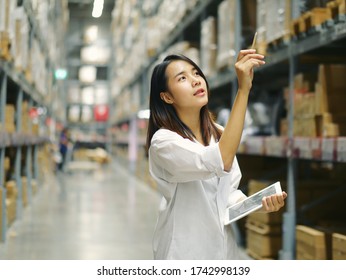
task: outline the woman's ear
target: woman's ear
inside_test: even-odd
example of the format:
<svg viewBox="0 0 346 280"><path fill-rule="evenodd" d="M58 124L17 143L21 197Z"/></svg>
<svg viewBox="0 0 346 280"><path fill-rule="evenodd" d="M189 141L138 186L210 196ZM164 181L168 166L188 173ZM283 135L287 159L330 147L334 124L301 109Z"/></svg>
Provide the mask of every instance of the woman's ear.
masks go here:
<svg viewBox="0 0 346 280"><path fill-rule="evenodd" d="M160 97L165 103L169 104L173 104L173 99L171 95L167 92L162 92L160 93Z"/></svg>

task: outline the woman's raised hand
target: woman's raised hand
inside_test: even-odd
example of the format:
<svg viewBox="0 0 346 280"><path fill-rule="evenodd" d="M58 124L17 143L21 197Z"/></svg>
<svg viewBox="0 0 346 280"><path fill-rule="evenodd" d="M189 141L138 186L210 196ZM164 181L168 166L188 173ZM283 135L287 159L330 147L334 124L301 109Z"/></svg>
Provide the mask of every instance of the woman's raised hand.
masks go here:
<svg viewBox="0 0 346 280"><path fill-rule="evenodd" d="M245 92L249 93L250 90L252 86L252 82L254 73L253 67L258 67L266 63L263 61L264 57L263 55L257 54L255 49L244 49L246 50L241 50L238 55L237 60L235 64L235 68L238 80L238 84L239 90Z"/></svg>

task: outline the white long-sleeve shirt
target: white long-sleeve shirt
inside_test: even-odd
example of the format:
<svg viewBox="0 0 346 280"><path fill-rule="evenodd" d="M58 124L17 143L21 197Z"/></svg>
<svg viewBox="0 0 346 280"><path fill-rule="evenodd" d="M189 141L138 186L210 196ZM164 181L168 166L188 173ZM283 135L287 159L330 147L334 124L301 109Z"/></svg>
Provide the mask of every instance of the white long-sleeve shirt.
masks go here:
<svg viewBox="0 0 346 280"><path fill-rule="evenodd" d="M241 177L240 169L236 157L229 172L225 172L218 144L212 137L209 147L200 143L185 139L176 133L166 129L160 129L154 134L149 151L149 171L157 183L158 191L163 195L153 241L154 259L238 259L238 248L230 227L224 225L224 218L226 207L245 197L238 187Z"/></svg>

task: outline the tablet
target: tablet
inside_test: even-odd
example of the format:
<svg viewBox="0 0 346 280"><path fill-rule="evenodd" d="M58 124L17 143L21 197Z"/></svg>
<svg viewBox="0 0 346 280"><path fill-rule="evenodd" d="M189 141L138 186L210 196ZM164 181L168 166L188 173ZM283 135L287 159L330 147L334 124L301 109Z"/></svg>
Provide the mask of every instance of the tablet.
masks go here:
<svg viewBox="0 0 346 280"><path fill-rule="evenodd" d="M225 221L223 222L227 225L242 218L247 215L261 208L262 206L262 198L268 196L278 193L281 193L282 191L280 182L277 182L269 186L239 202L231 206L226 209Z"/></svg>

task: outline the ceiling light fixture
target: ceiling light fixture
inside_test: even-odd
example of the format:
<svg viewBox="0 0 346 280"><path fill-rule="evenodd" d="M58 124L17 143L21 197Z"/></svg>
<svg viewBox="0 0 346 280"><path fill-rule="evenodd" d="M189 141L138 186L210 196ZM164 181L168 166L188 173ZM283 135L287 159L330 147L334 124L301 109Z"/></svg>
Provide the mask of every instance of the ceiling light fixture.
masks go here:
<svg viewBox="0 0 346 280"><path fill-rule="evenodd" d="M93 6L92 17L97 18L99 18L102 14L104 4L104 0L94 0Z"/></svg>

